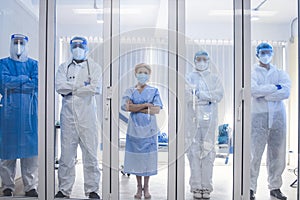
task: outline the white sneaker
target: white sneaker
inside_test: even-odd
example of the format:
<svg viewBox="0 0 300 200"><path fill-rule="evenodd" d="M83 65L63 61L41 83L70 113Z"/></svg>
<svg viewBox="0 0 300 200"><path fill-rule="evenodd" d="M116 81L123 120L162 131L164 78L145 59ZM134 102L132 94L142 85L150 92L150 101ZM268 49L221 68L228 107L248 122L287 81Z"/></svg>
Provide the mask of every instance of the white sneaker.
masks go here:
<svg viewBox="0 0 300 200"><path fill-rule="evenodd" d="M202 199L202 192L203 191L197 190L193 192L193 197L196 199Z"/></svg>
<svg viewBox="0 0 300 200"><path fill-rule="evenodd" d="M202 198L205 199L210 199L210 192L207 190L203 190Z"/></svg>

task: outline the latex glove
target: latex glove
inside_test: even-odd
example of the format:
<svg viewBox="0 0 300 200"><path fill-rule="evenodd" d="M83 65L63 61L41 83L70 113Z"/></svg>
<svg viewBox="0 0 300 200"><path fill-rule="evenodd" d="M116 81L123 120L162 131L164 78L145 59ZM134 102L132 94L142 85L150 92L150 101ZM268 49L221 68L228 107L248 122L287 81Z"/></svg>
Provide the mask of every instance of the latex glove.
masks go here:
<svg viewBox="0 0 300 200"><path fill-rule="evenodd" d="M282 86L278 84L277 86L276 84L277 90L283 89L282 88Z"/></svg>
<svg viewBox="0 0 300 200"><path fill-rule="evenodd" d="M88 80L86 81L84 81L84 86L90 85L91 79L92 78L88 78Z"/></svg>
<svg viewBox="0 0 300 200"><path fill-rule="evenodd" d="M200 90L198 89L195 90L195 94L198 98L200 94Z"/></svg>

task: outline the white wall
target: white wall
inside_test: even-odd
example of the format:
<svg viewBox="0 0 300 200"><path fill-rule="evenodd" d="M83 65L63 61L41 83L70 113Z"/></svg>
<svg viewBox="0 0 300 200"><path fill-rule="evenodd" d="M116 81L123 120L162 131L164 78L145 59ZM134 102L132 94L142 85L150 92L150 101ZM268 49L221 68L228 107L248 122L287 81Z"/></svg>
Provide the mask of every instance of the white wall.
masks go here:
<svg viewBox="0 0 300 200"><path fill-rule="evenodd" d="M0 58L9 56L10 38L11 34L16 33L21 33L29 37L29 56L35 59L39 58L38 57L38 44L39 40L38 35L39 30L38 25L38 20L33 13L30 12L30 10L25 9L15 0L0 0L0 6L1 4L0 13L0 25L1 29L0 34Z"/></svg>

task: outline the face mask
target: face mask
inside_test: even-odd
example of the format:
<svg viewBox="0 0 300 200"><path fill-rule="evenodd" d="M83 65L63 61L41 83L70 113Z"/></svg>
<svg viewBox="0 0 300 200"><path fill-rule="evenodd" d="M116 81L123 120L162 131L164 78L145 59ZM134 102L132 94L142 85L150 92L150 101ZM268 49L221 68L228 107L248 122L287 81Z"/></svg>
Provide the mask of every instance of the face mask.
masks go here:
<svg viewBox="0 0 300 200"><path fill-rule="evenodd" d="M266 55L259 57L259 61L264 64L269 64L271 62L272 58L272 56Z"/></svg>
<svg viewBox="0 0 300 200"><path fill-rule="evenodd" d="M14 47L14 51L17 56L20 56L23 52L25 48L24 45L18 44L14 44L13 49Z"/></svg>
<svg viewBox="0 0 300 200"><path fill-rule="evenodd" d="M76 60L84 60L85 58L85 50L81 48L77 47L77 48L72 49L73 58Z"/></svg>
<svg viewBox="0 0 300 200"><path fill-rule="evenodd" d="M147 74L141 73L143 74L136 74L136 77L139 83L143 85L144 84L149 80L149 75Z"/></svg>
<svg viewBox="0 0 300 200"><path fill-rule="evenodd" d="M203 71L207 69L208 67L208 63L203 61L199 61L201 62L196 62L195 65L196 70L201 71Z"/></svg>

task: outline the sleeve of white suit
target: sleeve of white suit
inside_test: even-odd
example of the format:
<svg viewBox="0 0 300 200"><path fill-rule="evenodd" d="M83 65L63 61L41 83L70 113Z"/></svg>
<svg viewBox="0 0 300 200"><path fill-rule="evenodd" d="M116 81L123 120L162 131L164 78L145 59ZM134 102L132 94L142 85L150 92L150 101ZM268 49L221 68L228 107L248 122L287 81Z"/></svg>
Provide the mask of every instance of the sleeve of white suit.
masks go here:
<svg viewBox="0 0 300 200"><path fill-rule="evenodd" d="M279 76L279 80L277 84L275 85L280 85L282 88L271 94L265 96L265 99L268 101L280 101L289 98L290 92L291 82L289 77L287 73L283 71L279 71L280 75Z"/></svg>
<svg viewBox="0 0 300 200"><path fill-rule="evenodd" d="M57 72L56 73L55 81L55 85L57 93L64 95L66 95L70 94L75 91L74 84L74 83L67 80L67 74L65 65L67 64L63 64L61 65L60 65Z"/></svg>
<svg viewBox="0 0 300 200"><path fill-rule="evenodd" d="M217 76L216 83L214 90L212 90L211 94L212 98L211 96L211 102L218 103L222 100L224 93L224 89L221 81Z"/></svg>
<svg viewBox="0 0 300 200"><path fill-rule="evenodd" d="M221 101L223 97L224 93L224 90L221 81L218 77L216 77L211 80L214 80L210 83L207 83L208 90L201 90L197 93L196 94L198 97L200 101L206 101L214 103L217 103ZM209 84L211 85L208 85Z"/></svg>
<svg viewBox="0 0 300 200"><path fill-rule="evenodd" d="M193 96L195 95L196 85L194 82L194 80L192 78L192 74L188 74L186 77L185 90L185 99L186 103L191 103L193 100Z"/></svg>
<svg viewBox="0 0 300 200"><path fill-rule="evenodd" d="M74 95L81 96L90 96L98 94L100 94L102 90L102 71L100 65L94 62L90 62L90 67L94 66L93 67L94 70L91 73L91 80L90 84L85 86L85 85L78 86L78 88L75 92L74 90Z"/></svg>
<svg viewBox="0 0 300 200"><path fill-rule="evenodd" d="M264 97L273 93L277 91L277 86L276 88L275 84L258 84L258 76L257 78L256 73L253 72L251 75L251 93L253 97L257 98Z"/></svg>

